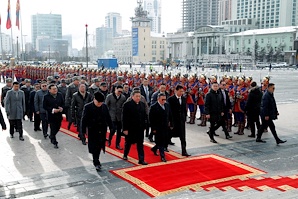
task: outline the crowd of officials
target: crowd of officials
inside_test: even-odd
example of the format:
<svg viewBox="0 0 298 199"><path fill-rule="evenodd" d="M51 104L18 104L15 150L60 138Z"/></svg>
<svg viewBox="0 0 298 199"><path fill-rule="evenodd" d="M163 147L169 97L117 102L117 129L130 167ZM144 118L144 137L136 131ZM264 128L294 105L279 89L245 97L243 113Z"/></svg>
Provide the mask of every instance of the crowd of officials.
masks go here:
<svg viewBox="0 0 298 199"><path fill-rule="evenodd" d="M9 130L12 139L15 131L19 133L19 139L24 142L22 122L27 117L29 121L34 122L34 131L42 131L44 138L49 137L54 148L58 148L58 142L56 136L59 131L64 113L68 122L68 130L72 125L77 126L78 136L84 146L86 143L86 138L88 134L88 148L93 157L93 163L98 171L101 167L99 157L101 151L105 151L106 144L110 146L116 133L115 145L118 150L123 150L123 159L127 160L132 143L137 145L139 164L146 165L143 143L145 135L151 142L155 141L155 145L151 150L154 155L160 155L161 161L167 162L165 154L168 150L168 145L174 145L171 137L179 137L181 142L181 151L183 156L190 156L186 149L186 136L185 123L195 124L198 107L200 111L199 117L201 121L197 126L206 126L207 121L211 122L208 133L211 142L217 143L214 136L218 136L215 131L221 126L227 140L233 138L230 134L233 125L239 129L233 134L244 135L245 124L251 131L249 137L256 138L256 142L266 142L260 138L265 130L269 127L278 145L287 141L281 140L277 135L273 121L279 115L273 93L275 88L274 84L269 82L269 77L264 78L261 87L249 77L238 77L224 76L219 80L215 74L208 78L203 74L199 76L193 75L189 76L180 74L173 76L169 74L138 74L137 78L130 73L120 73L113 82L107 82L106 76L100 76L92 78L74 73L66 78L62 78L58 75L48 76L45 80L20 78L14 82L12 77L5 76L6 85L2 88L1 99L1 104L4 108L10 125ZM7 129L1 111L0 120L2 128ZM124 150L120 144L121 136L125 136ZM109 127L110 132L108 138L106 132ZM48 127L50 127L50 135L48 135ZM189 121L186 120L189 111ZM257 136L255 125L257 126Z"/></svg>

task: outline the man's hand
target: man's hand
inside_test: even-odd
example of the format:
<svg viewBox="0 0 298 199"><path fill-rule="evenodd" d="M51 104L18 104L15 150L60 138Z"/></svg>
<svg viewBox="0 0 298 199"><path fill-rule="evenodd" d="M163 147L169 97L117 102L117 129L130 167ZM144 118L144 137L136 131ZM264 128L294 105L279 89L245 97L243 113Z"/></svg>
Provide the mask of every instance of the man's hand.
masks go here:
<svg viewBox="0 0 298 199"><path fill-rule="evenodd" d="M128 131L126 130L124 131L123 132L124 135L128 135Z"/></svg>
<svg viewBox="0 0 298 199"><path fill-rule="evenodd" d="M63 108L62 107L58 107L58 109L61 111L59 112L63 112Z"/></svg>
<svg viewBox="0 0 298 199"><path fill-rule="evenodd" d="M156 133L156 130L151 131L154 133Z"/></svg>
<svg viewBox="0 0 298 199"><path fill-rule="evenodd" d="M232 114L232 109L229 109L229 113Z"/></svg>
<svg viewBox="0 0 298 199"><path fill-rule="evenodd" d="M210 115L209 114L205 116L207 117L205 118L210 119Z"/></svg>
<svg viewBox="0 0 298 199"><path fill-rule="evenodd" d="M37 110L36 114L40 114L39 110L38 112Z"/></svg>
<svg viewBox="0 0 298 199"><path fill-rule="evenodd" d="M265 120L268 121L269 120L269 116L265 116Z"/></svg>
<svg viewBox="0 0 298 199"><path fill-rule="evenodd" d="M222 111L221 116L224 116L224 113Z"/></svg>

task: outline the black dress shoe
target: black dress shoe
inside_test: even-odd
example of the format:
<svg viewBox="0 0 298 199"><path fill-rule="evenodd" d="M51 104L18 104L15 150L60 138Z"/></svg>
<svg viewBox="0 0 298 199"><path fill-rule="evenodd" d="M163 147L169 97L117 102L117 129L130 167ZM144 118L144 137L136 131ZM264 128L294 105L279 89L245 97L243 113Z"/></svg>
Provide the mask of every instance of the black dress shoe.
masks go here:
<svg viewBox="0 0 298 199"><path fill-rule="evenodd" d="M44 134L44 135L45 140L48 136L48 134Z"/></svg>
<svg viewBox="0 0 298 199"><path fill-rule="evenodd" d="M54 143L54 148L57 149L59 148L57 142L55 145Z"/></svg>
<svg viewBox="0 0 298 199"><path fill-rule="evenodd" d="M164 148L165 153L166 152L169 152L168 148Z"/></svg>
<svg viewBox="0 0 298 199"><path fill-rule="evenodd" d="M153 148L151 148L151 151L155 154L153 155L158 156L157 152L158 151Z"/></svg>
<svg viewBox="0 0 298 199"><path fill-rule="evenodd" d="M20 141L24 141L24 139L21 135L19 138Z"/></svg>
<svg viewBox="0 0 298 199"><path fill-rule="evenodd" d="M266 141L259 139L257 139L256 142L262 143L266 143Z"/></svg>
<svg viewBox="0 0 298 199"><path fill-rule="evenodd" d="M170 145L174 145L176 144L170 141L168 144Z"/></svg>
<svg viewBox="0 0 298 199"><path fill-rule="evenodd" d="M249 135L248 136L248 137L253 138L255 138L255 135L251 135L253 134Z"/></svg>
<svg viewBox="0 0 298 199"><path fill-rule="evenodd" d="M128 160L127 156L123 156L123 160Z"/></svg>
<svg viewBox="0 0 298 199"><path fill-rule="evenodd" d="M138 164L144 165L148 165L148 163L144 161L139 161Z"/></svg>
<svg viewBox="0 0 298 199"><path fill-rule="evenodd" d="M168 161L164 158L161 158L162 163L163 162L167 162Z"/></svg>
<svg viewBox="0 0 298 199"><path fill-rule="evenodd" d="M217 143L217 141L213 139L211 139L210 142L215 143Z"/></svg>
<svg viewBox="0 0 298 199"><path fill-rule="evenodd" d="M187 157L192 156L186 152L187 153L182 153L182 156L186 156Z"/></svg>
<svg viewBox="0 0 298 199"><path fill-rule="evenodd" d="M86 145L86 140L82 140L82 144L85 145Z"/></svg>
<svg viewBox="0 0 298 199"><path fill-rule="evenodd" d="M220 136L218 134L214 133L214 136Z"/></svg>
<svg viewBox="0 0 298 199"><path fill-rule="evenodd" d="M121 148L119 144L118 146L117 144L116 149L121 150L123 150L122 146Z"/></svg>
<svg viewBox="0 0 298 199"><path fill-rule="evenodd" d="M10 138L14 138L14 135L12 134L10 134Z"/></svg>
<svg viewBox="0 0 298 199"><path fill-rule="evenodd" d="M233 137L229 135L228 136L227 134L226 139L231 139Z"/></svg>
<svg viewBox="0 0 298 199"><path fill-rule="evenodd" d="M101 171L101 165L96 165L95 167L96 171Z"/></svg>
<svg viewBox="0 0 298 199"><path fill-rule="evenodd" d="M276 143L278 144L276 145L287 142L287 140L278 140Z"/></svg>

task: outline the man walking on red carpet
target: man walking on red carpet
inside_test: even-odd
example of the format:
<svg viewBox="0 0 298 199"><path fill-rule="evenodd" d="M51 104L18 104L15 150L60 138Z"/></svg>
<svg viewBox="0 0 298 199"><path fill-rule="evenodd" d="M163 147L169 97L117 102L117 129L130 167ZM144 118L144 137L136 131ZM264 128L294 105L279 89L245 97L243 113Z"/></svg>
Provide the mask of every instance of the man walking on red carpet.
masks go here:
<svg viewBox="0 0 298 199"><path fill-rule="evenodd" d="M126 134L125 141L125 146L123 159L126 160L130 150L132 144L137 144L137 148L139 160L139 164L145 165L149 164L144 161L144 148L143 144L144 140L144 132L146 129L147 122L148 118L145 107L145 103L141 102L141 94L139 90L134 90L131 95L132 100L125 103L123 107L123 132L125 136Z"/></svg>
<svg viewBox="0 0 298 199"><path fill-rule="evenodd" d="M166 103L166 95L163 93L159 93L157 102L151 106L149 116L151 126L151 130L155 135L155 141L156 145L152 148L151 149L155 155L158 155L157 152L158 149L160 154L161 160L162 162L166 162L165 156L164 149L167 144L168 140L168 127L169 129L171 125L172 126L170 109L169 104Z"/></svg>

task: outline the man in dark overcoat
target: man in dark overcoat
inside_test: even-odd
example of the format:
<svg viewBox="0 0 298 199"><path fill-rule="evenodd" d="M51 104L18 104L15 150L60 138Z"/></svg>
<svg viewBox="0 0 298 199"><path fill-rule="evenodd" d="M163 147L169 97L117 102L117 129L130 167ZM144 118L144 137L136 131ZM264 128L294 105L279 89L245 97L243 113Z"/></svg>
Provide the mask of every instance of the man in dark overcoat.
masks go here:
<svg viewBox="0 0 298 199"><path fill-rule="evenodd" d="M155 135L155 141L156 145L152 148L151 149L155 155L158 155L156 150L159 150L161 161L166 162L166 160L164 152L164 148L166 147L168 140L168 127L169 129L171 125L172 127L171 117L170 106L166 102L167 98L165 93L159 93L157 98L157 102L151 106L149 116L149 118L151 126L151 130Z"/></svg>
<svg viewBox="0 0 298 199"><path fill-rule="evenodd" d="M62 120L62 116L63 110L65 106L64 104L64 100L62 95L58 90L57 86L54 84L50 84L48 87L49 91L44 97L43 104L43 108L46 110L48 122L50 125L50 130L51 128L50 135L51 142L54 146L54 148L58 149L58 143L56 139L56 136L60 129Z"/></svg>
<svg viewBox="0 0 298 199"><path fill-rule="evenodd" d="M93 163L95 167L98 171L102 168L99 159L100 153L102 149L105 153L106 134L108 125L110 130L110 131L114 129L112 121L107 106L103 103L105 99L104 95L100 92L95 92L93 102L86 104L83 111L81 122L81 130L82 134L86 135L86 129L88 129L88 147L89 153L91 153L93 157Z"/></svg>
<svg viewBox="0 0 298 199"><path fill-rule="evenodd" d="M186 100L183 96L184 92L185 92L183 86L179 85L177 85L175 89L175 95L172 96L168 98L168 103L169 103L172 114L173 122L173 130L171 131L170 138L173 137L178 137L180 138L182 151L182 155L187 157L191 155L187 153L186 148L186 134L185 125L187 114Z"/></svg>
<svg viewBox="0 0 298 199"><path fill-rule="evenodd" d="M146 126L148 122L148 116L146 112L145 103L141 102L141 94L139 90L134 90L132 93L131 100L124 103L123 108L123 131L124 135L126 135L125 139L125 143L124 154L123 159L126 160L130 150L132 144L137 144L137 148L139 161L139 164L146 165L148 164L144 161L144 150L143 146L144 138L144 130L146 130Z"/></svg>
<svg viewBox="0 0 298 199"><path fill-rule="evenodd" d="M287 140L282 140L278 137L273 120L277 119L279 114L274 96L273 94L275 89L275 84L269 82L267 90L263 96L262 98L261 109L261 116L262 124L259 130L258 131L256 142L266 143L264 142L267 142L261 139L263 133L265 129L269 127L276 141L276 145L287 142L285 141Z"/></svg>

